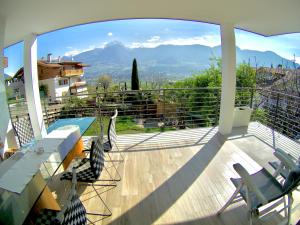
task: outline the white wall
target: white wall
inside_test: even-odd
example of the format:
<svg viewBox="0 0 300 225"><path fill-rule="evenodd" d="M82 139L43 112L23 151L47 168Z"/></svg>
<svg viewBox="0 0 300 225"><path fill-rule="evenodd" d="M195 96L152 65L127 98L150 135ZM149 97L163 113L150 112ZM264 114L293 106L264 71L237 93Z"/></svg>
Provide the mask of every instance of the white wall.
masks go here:
<svg viewBox="0 0 300 225"><path fill-rule="evenodd" d="M64 85L59 85L59 80L69 79L67 78L55 78L54 84L55 88L55 93L56 101L62 101L62 98L60 98L65 92L66 94L67 95L68 95L69 89L69 83Z"/></svg>
<svg viewBox="0 0 300 225"><path fill-rule="evenodd" d="M0 139L1 137L0 144L0 154L2 155L7 148L7 142L6 135L8 130L11 129L10 117L8 108L6 92L4 75L3 54L4 39L5 29L5 20L0 15L0 105L1 111L0 115L1 120L0 125ZM4 148L2 147L4 144Z"/></svg>
<svg viewBox="0 0 300 225"><path fill-rule="evenodd" d="M39 85L44 84L42 85L47 85L48 87L48 95L50 99L51 102L55 101L56 97L55 99L55 86L54 79L52 78L50 79L40 80L39 83Z"/></svg>
<svg viewBox="0 0 300 225"><path fill-rule="evenodd" d="M70 77L70 85L76 82L78 82L79 79L80 81L80 76L75 76L77 77Z"/></svg>

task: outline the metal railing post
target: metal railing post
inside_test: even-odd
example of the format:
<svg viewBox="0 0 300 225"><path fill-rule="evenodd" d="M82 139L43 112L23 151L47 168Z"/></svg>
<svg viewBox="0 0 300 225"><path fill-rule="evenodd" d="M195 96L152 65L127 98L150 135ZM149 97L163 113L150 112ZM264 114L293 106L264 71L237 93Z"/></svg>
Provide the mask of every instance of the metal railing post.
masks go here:
<svg viewBox="0 0 300 225"><path fill-rule="evenodd" d="M273 129L277 126L278 114L279 99L279 93L277 93L276 98L276 102L275 115L273 127Z"/></svg>
<svg viewBox="0 0 300 225"><path fill-rule="evenodd" d="M166 108L165 102L166 98L165 100L165 89L163 89L163 115L165 118L165 106Z"/></svg>
<svg viewBox="0 0 300 225"><path fill-rule="evenodd" d="M250 104L250 108L253 108L253 102L254 92L254 88L251 88L251 95Z"/></svg>
<svg viewBox="0 0 300 225"><path fill-rule="evenodd" d="M46 104L46 100L47 98L42 99L44 100L44 109L46 116L46 120L47 122L46 123L48 127L49 125L49 121L47 109Z"/></svg>

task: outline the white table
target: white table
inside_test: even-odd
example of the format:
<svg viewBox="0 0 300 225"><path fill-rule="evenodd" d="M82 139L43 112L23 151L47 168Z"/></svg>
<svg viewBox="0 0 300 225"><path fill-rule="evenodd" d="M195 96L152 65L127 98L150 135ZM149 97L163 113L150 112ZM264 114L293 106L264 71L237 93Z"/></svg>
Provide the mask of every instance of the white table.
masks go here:
<svg viewBox="0 0 300 225"><path fill-rule="evenodd" d="M81 135L78 127L73 126L52 131L47 137L37 143L29 149L23 149L12 157L0 164L0 224L22 224L33 206L46 186L49 178L53 176L64 160L69 152L76 144L81 137ZM38 155L34 150L42 145L44 149L44 153Z"/></svg>

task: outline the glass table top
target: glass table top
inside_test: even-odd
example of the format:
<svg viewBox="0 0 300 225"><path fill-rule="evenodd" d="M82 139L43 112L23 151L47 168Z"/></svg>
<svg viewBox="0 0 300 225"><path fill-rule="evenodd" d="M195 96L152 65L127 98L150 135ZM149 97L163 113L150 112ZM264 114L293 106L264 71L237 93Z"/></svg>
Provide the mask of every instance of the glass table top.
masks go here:
<svg viewBox="0 0 300 225"><path fill-rule="evenodd" d="M81 137L85 132L91 125L95 120L97 118L93 117L83 117L81 118L73 118L59 119L53 123L47 128L47 132L48 134L54 130L55 130L62 127L70 125L75 125L79 126Z"/></svg>

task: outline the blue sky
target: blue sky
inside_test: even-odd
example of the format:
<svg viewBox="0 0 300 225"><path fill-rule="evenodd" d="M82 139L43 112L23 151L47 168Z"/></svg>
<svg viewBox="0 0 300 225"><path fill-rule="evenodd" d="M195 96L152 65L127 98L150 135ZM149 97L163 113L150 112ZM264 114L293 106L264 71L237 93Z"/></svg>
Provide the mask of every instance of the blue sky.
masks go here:
<svg viewBox="0 0 300 225"><path fill-rule="evenodd" d="M38 36L38 58L45 57L48 53L52 53L54 58L65 55L67 56L74 55L96 48L102 48L108 43L112 41L118 41L131 48L146 47L150 48L165 44L181 45L200 44L213 47L221 44L220 33L219 26L205 23L188 21L155 19L138 19L134 20L123 20L89 24L72 27L44 34ZM236 40L237 46L243 49L249 49L263 51L273 51L281 56L289 59L293 59L293 54L296 54L296 61L300 64L300 33L276 36L272 37L265 37L255 34L239 30L236 30ZM5 73L12 75L23 65L23 42L9 47L4 50L4 55L9 58L9 67L5 69Z"/></svg>

